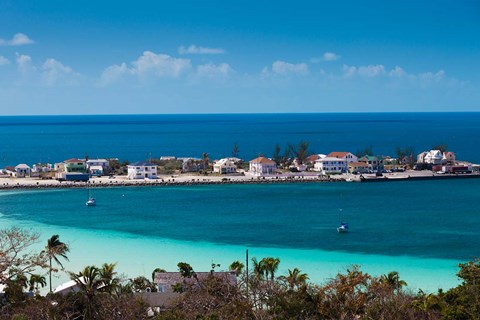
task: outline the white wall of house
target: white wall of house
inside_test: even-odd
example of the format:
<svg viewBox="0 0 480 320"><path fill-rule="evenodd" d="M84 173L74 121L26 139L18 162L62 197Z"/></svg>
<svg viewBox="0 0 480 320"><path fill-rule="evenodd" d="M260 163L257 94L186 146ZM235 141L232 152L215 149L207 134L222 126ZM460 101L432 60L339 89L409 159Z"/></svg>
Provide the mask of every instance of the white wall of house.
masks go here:
<svg viewBox="0 0 480 320"><path fill-rule="evenodd" d="M105 159L90 159L86 162L87 170L88 172L94 174L103 174L107 172L109 167L109 161Z"/></svg>
<svg viewBox="0 0 480 320"><path fill-rule="evenodd" d="M15 167L16 177L18 178L22 178L28 176L30 176L31 170L31 169L28 165L24 164L20 164Z"/></svg>
<svg viewBox="0 0 480 320"><path fill-rule="evenodd" d="M141 162L137 163L133 163L127 166L128 169L127 174L127 178L130 179L156 179L157 177L157 165L149 163L144 162Z"/></svg>
<svg viewBox="0 0 480 320"><path fill-rule="evenodd" d="M442 160L443 156L440 150L430 150L425 156L424 160L425 162L426 163L434 165L438 165L442 164Z"/></svg>
<svg viewBox="0 0 480 320"><path fill-rule="evenodd" d="M45 172L49 172L52 171L52 164L48 163L43 164L41 163L37 163L32 166L32 170L30 171L37 173Z"/></svg>
<svg viewBox="0 0 480 320"><path fill-rule="evenodd" d="M256 176L259 176L275 174L277 169L276 164L275 162L271 160L264 157L259 157L249 162L249 173Z"/></svg>
<svg viewBox="0 0 480 320"><path fill-rule="evenodd" d="M348 162L348 163L353 162L358 162L358 157L353 154L349 152L332 152L327 156L329 157L333 157L337 158L342 159Z"/></svg>
<svg viewBox="0 0 480 320"><path fill-rule="evenodd" d="M332 174L343 173L347 172L348 168L347 162L345 159L341 159L332 157L325 157L327 158L320 159L316 161L314 166L314 170L322 173L323 174Z"/></svg>
<svg viewBox="0 0 480 320"><path fill-rule="evenodd" d="M237 168L233 161L227 158L217 161L213 166L213 172L223 174L235 173L237 169Z"/></svg>

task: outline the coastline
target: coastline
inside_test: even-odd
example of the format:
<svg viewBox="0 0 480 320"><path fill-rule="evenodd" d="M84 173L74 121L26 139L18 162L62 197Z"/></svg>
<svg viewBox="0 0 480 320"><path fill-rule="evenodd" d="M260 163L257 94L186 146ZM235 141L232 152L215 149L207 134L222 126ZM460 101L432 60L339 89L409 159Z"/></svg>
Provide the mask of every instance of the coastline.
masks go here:
<svg viewBox="0 0 480 320"><path fill-rule="evenodd" d="M418 171L411 170L400 173L392 173L377 177L373 174L355 175L346 174L326 176L320 176L317 174L308 173L302 174L287 174L267 176L262 177L247 175L212 175L204 176L188 174L166 175L161 176L157 179L139 179L131 180L124 176L120 176L110 177L106 176L100 177L92 177L89 182L61 181L53 179L43 179L27 177L23 178L0 177L0 190L33 189L82 188L90 187L91 188L114 187L149 186L199 185L222 184L260 184L283 183L314 183L337 182L381 182L419 180L440 180L474 178L480 178L480 174L476 173L470 174L435 174L430 171Z"/></svg>

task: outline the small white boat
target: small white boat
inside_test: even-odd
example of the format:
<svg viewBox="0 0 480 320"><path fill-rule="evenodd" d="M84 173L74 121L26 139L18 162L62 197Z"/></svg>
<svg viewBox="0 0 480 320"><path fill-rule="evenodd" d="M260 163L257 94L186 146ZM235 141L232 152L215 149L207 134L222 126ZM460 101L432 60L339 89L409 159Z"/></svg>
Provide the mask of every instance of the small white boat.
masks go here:
<svg viewBox="0 0 480 320"><path fill-rule="evenodd" d="M336 228L339 233L344 233L348 232L349 227L348 224L348 223L341 222L340 226Z"/></svg>
<svg viewBox="0 0 480 320"><path fill-rule="evenodd" d="M86 206L94 206L96 205L96 201L95 198L90 197L86 202Z"/></svg>

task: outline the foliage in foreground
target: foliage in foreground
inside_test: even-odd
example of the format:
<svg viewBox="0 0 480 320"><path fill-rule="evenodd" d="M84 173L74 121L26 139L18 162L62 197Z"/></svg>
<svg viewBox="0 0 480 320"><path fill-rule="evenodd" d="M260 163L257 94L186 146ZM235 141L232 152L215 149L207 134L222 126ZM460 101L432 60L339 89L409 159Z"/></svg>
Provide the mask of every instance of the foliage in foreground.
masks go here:
<svg viewBox="0 0 480 320"><path fill-rule="evenodd" d="M266 257L260 260L252 259L253 266L248 276L243 263L236 261L230 265L230 270L238 276L236 285L221 277L216 277L215 269L219 264L212 264L211 274L207 277L200 279L188 263L182 262L178 264L180 272L186 281L176 284L178 298L170 307L159 310L152 309L135 293L155 288L151 281L143 276L133 279L122 279L117 276L114 264L104 264L100 267L88 266L78 273L69 273L79 286L81 291L65 295L51 294L42 297L38 292L38 286L47 286L46 275L55 271L45 250L37 254L29 250L29 246L38 239L38 235L16 228L0 230L0 283L6 286L4 299L0 303L0 320L9 319L154 319L158 320L199 319L209 320L224 319L250 319L254 320L287 319L480 319L480 260L476 259L459 265L457 276L463 281L460 285L445 292L440 289L437 293L413 292L406 289L407 285L395 271L375 278L355 265L321 285L308 283L308 275L295 268L284 275L278 275L280 258ZM54 251L65 255L68 250ZM158 267L154 272L166 272Z"/></svg>

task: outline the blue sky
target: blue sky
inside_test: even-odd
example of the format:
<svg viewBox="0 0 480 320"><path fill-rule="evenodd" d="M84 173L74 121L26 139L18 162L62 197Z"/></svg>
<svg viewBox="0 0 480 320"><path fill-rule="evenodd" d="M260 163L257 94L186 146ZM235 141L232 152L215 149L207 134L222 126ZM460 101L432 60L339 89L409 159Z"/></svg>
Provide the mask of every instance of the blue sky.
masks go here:
<svg viewBox="0 0 480 320"><path fill-rule="evenodd" d="M474 1L238 1L67 1L60 0L35 1L0 0L0 115L57 114L167 113L332 112L480 111L480 2Z"/></svg>

